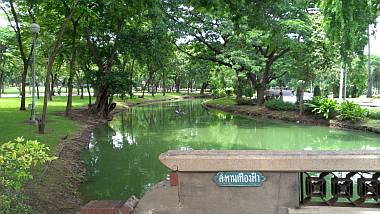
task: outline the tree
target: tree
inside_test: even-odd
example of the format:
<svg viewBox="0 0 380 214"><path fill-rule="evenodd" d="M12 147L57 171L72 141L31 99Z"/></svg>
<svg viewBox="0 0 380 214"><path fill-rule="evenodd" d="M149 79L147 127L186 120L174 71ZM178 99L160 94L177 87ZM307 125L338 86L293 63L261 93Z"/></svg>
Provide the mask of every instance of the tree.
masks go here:
<svg viewBox="0 0 380 214"><path fill-rule="evenodd" d="M13 46L12 41L14 41L14 35L11 30L7 27L4 27L0 28L0 98L3 91L5 87L5 82L6 78L11 74L7 68L8 66L15 57L12 53L13 49L15 49L14 44Z"/></svg>
<svg viewBox="0 0 380 214"><path fill-rule="evenodd" d="M30 34L29 29L21 28L21 22L24 21L21 14L28 14L29 21L25 23L31 22L35 22L35 18L33 12L33 8L34 6L32 2L26 1L8 0L10 1L1 1L4 3L0 7L5 14L8 20L9 24L14 31L16 36L16 39L21 58L23 62L23 71L21 77L21 99L20 110L26 110L25 105L25 91L27 75L29 67L33 49L33 44L29 49L29 53L25 47L28 40L27 39ZM28 26L27 24L23 23L23 26ZM17 9L16 5L17 3Z"/></svg>
<svg viewBox="0 0 380 214"><path fill-rule="evenodd" d="M72 112L72 103L73 83L73 79L75 74L77 50L77 33L80 20L82 19L84 15L83 11L78 12L80 13L75 14L70 18L71 24L71 51L70 68L68 82L67 81L68 89L68 95L66 109L65 114L66 116L70 116ZM64 3L66 13L70 13L71 10L69 5L65 2Z"/></svg>
<svg viewBox="0 0 380 214"><path fill-rule="evenodd" d="M377 16L377 12L379 8L379 1L365 0L361 1L349 0L325 0L320 3L321 10L324 18L325 31L326 31L328 37L338 45L342 65L341 82L341 97L346 98L346 77L347 69L350 69L353 58L357 55L362 55L364 47L367 43L368 37L366 30L370 24L374 23ZM364 15L358 15L360 14L366 14Z"/></svg>
<svg viewBox="0 0 380 214"><path fill-rule="evenodd" d="M56 56L58 52L63 35L67 27L68 23L74 14L78 5L79 0L74 0L72 4L71 10L70 12L65 18L58 32L53 45L50 50L49 56L48 59L47 71L45 83L44 102L43 107L43 111L41 117L41 118L38 122L38 127L39 133L43 134L45 131L45 126L47 114L47 106L49 94L50 88L49 90L50 77L52 73L53 66L55 59ZM49 8L50 7L50 3L48 3Z"/></svg>
<svg viewBox="0 0 380 214"><path fill-rule="evenodd" d="M185 1L177 2L178 1L169 3L167 15L173 21L169 26L181 38L177 48L183 52L194 58L208 61L234 69L237 77L236 91L237 98L241 98L243 90L244 79L248 77L257 91L258 103L262 104L264 100L264 92L270 82L285 74L277 74L273 72L272 67L277 60L281 58L290 51L292 46L296 44L299 40L293 35L301 35L306 27L305 20L306 14L304 4L292 4L287 1L277 1L268 3L261 1L247 1L229 2L211 1L197 4L197 3Z"/></svg>

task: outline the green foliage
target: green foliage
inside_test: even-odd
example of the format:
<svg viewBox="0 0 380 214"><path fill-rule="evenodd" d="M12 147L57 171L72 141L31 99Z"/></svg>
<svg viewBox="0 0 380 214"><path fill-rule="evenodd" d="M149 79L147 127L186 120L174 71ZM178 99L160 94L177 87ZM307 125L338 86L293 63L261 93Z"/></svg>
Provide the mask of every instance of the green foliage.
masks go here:
<svg viewBox="0 0 380 214"><path fill-rule="evenodd" d="M352 85L354 86L350 87L350 90L351 98L355 98L359 97L359 93L358 89L356 85Z"/></svg>
<svg viewBox="0 0 380 214"><path fill-rule="evenodd" d="M249 87L245 87L243 93L244 91L244 96L249 97L251 97L249 98L253 97L253 95L254 91L252 87L248 86Z"/></svg>
<svg viewBox="0 0 380 214"><path fill-rule="evenodd" d="M287 111L291 111L296 109L296 107L293 103L287 102L285 102L279 99L273 99L266 101L264 104L266 108L274 110Z"/></svg>
<svg viewBox="0 0 380 214"><path fill-rule="evenodd" d="M335 117L337 108L338 106L336 101L331 99L319 97L312 97L314 98L310 101L306 103L307 108L313 112L317 114L322 116L327 119L331 119L331 118Z"/></svg>
<svg viewBox="0 0 380 214"><path fill-rule="evenodd" d="M367 43L368 40L366 31L368 27L368 25L374 23L377 17L377 12L378 2L369 0L364 0L358 1L354 0L338 1L321 1L321 9L324 19L324 23L327 35L338 44L343 67L346 68L350 66L354 53L362 54L364 47ZM357 15L359 14L366 14L364 15Z"/></svg>
<svg viewBox="0 0 380 214"><path fill-rule="evenodd" d="M337 118L341 120L359 120L365 118L368 114L368 110L366 109L361 108L360 105L356 104L353 102L347 101L345 101L339 105L337 109Z"/></svg>
<svg viewBox="0 0 380 214"><path fill-rule="evenodd" d="M56 159L49 156L48 153L49 149L45 145L41 144L36 141L26 141L21 137L12 142L5 143L0 146L0 210L4 213L29 213L30 211L29 207L25 203L25 198L22 193L22 188L24 184L32 179L31 168L37 165Z"/></svg>
<svg viewBox="0 0 380 214"><path fill-rule="evenodd" d="M130 81L129 74L127 74L129 73L117 71L119 72L113 72L103 78L108 86L109 86L109 92L111 95L118 94L123 98L124 98L126 94L131 95L132 95L132 87L130 86L136 86Z"/></svg>
<svg viewBox="0 0 380 214"><path fill-rule="evenodd" d="M254 100L250 98L239 98L236 100L236 104L239 105L255 105L255 100Z"/></svg>
<svg viewBox="0 0 380 214"><path fill-rule="evenodd" d="M228 106L232 106L236 104L236 100L234 98L230 97L224 97L222 98L214 99L207 101L207 103L212 104L219 105Z"/></svg>
<svg viewBox="0 0 380 214"><path fill-rule="evenodd" d="M371 109L370 111L369 109L368 116L370 119L380 120L380 110L378 109Z"/></svg>
<svg viewBox="0 0 380 214"><path fill-rule="evenodd" d="M234 89L232 87L227 87L225 90L225 94L226 92L227 96L231 96L233 93Z"/></svg>
<svg viewBox="0 0 380 214"><path fill-rule="evenodd" d="M223 89L222 89L216 88L218 89L214 89L212 92L213 95L217 97L223 97L227 95L225 90Z"/></svg>

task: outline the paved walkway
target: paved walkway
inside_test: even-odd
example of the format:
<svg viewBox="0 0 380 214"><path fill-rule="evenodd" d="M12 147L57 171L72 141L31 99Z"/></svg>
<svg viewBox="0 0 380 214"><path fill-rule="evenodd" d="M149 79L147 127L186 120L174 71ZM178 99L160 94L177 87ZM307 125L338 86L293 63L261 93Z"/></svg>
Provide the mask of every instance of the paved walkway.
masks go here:
<svg viewBox="0 0 380 214"><path fill-rule="evenodd" d="M152 188L149 192L145 193L143 198L139 202L137 206L133 212L135 214L174 214L183 213L182 207L180 206L178 194L178 186L170 186L170 183L167 181L163 181L158 184Z"/></svg>
<svg viewBox="0 0 380 214"><path fill-rule="evenodd" d="M353 101L363 107L372 108L380 108L380 98L367 98L364 96L363 96L359 98L347 98L347 100L352 101ZM287 102L295 103L296 101L296 95L293 95L291 90L282 90L283 94L283 100ZM313 95L312 93L305 92L304 95L304 100L308 100L312 99ZM272 94L278 95L280 94L280 90L278 89L271 89L268 91Z"/></svg>

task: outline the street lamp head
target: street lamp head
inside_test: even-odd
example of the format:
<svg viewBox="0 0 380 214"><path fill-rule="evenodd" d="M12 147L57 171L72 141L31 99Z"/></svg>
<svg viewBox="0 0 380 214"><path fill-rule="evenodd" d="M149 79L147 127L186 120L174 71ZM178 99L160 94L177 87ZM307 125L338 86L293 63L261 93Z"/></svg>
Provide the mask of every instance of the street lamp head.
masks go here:
<svg viewBox="0 0 380 214"><path fill-rule="evenodd" d="M38 24L34 23L32 23L30 27L32 33L38 33L40 30L40 26Z"/></svg>

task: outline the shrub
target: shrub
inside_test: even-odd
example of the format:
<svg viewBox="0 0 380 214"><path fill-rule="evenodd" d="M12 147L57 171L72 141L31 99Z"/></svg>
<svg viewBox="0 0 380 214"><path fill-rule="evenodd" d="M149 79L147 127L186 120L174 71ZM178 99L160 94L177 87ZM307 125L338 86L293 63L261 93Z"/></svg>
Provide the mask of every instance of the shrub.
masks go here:
<svg viewBox="0 0 380 214"><path fill-rule="evenodd" d="M293 103L287 102L281 101L283 100L275 99L271 99L267 101L264 104L266 108L274 110L287 111L291 111L296 109L296 107Z"/></svg>
<svg viewBox="0 0 380 214"><path fill-rule="evenodd" d="M353 102L348 101L344 101L338 106L337 111L338 115L338 119L343 120L359 120L365 118L368 114L368 110L361 108L360 105L356 104Z"/></svg>
<svg viewBox="0 0 380 214"><path fill-rule="evenodd" d="M252 87L249 86L245 88L244 91L244 96L249 97L253 97L253 95L254 91Z"/></svg>
<svg viewBox="0 0 380 214"><path fill-rule="evenodd" d="M231 96L234 91L235 90L231 87L227 87L225 90L225 93L228 95L226 96Z"/></svg>
<svg viewBox="0 0 380 214"><path fill-rule="evenodd" d="M212 94L218 97L222 97L226 96L226 91L223 89L214 89L212 92Z"/></svg>
<svg viewBox="0 0 380 214"><path fill-rule="evenodd" d="M380 110L376 109L377 110L369 110L368 115L369 118L371 119L380 120Z"/></svg>
<svg viewBox="0 0 380 214"><path fill-rule="evenodd" d="M318 97L312 97L314 98L310 101L306 103L307 109L314 113L315 113L322 116L327 119L331 119L331 118L335 117L337 108L337 102L334 100L317 96Z"/></svg>
<svg viewBox="0 0 380 214"><path fill-rule="evenodd" d="M25 198L21 191L24 184L32 179L31 168L39 164L41 164L54 159L48 155L48 149L45 145L41 144L36 141L27 141L25 142L23 138L18 138L13 142L4 143L0 147L0 210L4 213L27 213L31 212L29 207L25 203Z"/></svg>
<svg viewBox="0 0 380 214"><path fill-rule="evenodd" d="M240 98L236 100L236 104L239 105L255 105L255 100L248 98Z"/></svg>

